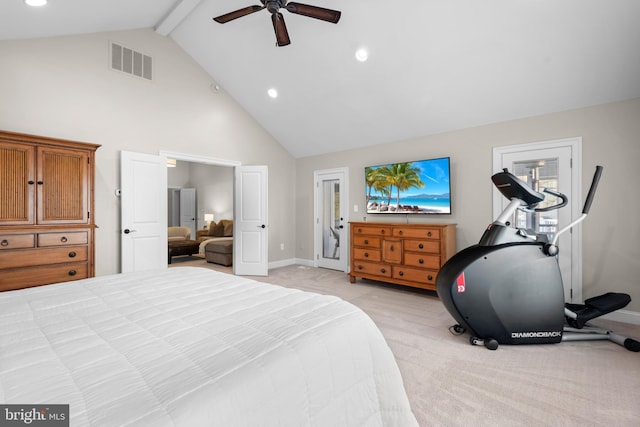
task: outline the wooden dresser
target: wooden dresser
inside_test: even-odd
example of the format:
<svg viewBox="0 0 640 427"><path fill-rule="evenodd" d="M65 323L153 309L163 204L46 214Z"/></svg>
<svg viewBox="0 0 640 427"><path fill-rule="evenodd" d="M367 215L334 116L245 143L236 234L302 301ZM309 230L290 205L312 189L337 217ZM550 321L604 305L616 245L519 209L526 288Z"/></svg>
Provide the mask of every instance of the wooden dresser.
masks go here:
<svg viewBox="0 0 640 427"><path fill-rule="evenodd" d="M72 280L76 280L94 276L94 155L99 145L0 131L0 291L10 290Z"/></svg>
<svg viewBox="0 0 640 427"><path fill-rule="evenodd" d="M367 222L350 222L350 282L355 283L357 277L426 289L435 290L435 282L437 274L442 265L455 253L455 240L456 228L455 224L410 224Z"/></svg>

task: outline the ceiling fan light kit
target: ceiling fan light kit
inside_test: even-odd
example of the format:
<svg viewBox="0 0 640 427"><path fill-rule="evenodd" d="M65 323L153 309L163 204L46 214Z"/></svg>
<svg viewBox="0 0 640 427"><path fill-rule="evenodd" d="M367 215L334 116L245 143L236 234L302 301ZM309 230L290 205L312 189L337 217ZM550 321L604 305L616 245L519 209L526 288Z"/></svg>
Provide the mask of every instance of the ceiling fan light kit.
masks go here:
<svg viewBox="0 0 640 427"><path fill-rule="evenodd" d="M336 24L339 20L341 15L340 11L294 2L288 2L285 0L261 0L262 6L250 6L212 18L217 22L223 24L241 17L266 9L270 12L276 38L276 42L277 46L285 46L290 44L290 40L283 16L279 9L284 9L291 13L305 16Z"/></svg>

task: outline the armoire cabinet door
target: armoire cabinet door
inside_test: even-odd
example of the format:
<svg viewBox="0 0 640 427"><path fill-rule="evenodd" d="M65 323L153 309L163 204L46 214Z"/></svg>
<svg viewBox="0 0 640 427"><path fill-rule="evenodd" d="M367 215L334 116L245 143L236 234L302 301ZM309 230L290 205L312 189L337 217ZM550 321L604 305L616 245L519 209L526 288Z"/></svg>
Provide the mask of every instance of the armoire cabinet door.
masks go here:
<svg viewBox="0 0 640 427"><path fill-rule="evenodd" d="M89 182L88 169L89 155L86 151L40 147L38 151L37 160L37 224L83 224L89 222Z"/></svg>
<svg viewBox="0 0 640 427"><path fill-rule="evenodd" d="M35 219L34 215L35 205L34 199L35 193L35 146L0 142L0 225L20 225L33 224Z"/></svg>

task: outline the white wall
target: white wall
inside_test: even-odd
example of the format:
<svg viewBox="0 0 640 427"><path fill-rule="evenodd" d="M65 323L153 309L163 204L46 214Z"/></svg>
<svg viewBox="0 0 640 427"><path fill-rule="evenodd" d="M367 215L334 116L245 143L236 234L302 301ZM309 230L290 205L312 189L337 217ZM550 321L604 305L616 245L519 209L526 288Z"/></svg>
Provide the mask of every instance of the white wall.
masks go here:
<svg viewBox="0 0 640 427"><path fill-rule="evenodd" d="M269 169L269 230L270 236L269 261L292 259L295 235L290 225L295 223L295 213L292 209L295 184L295 160L228 95L211 93L209 87L213 80L171 40L148 29L32 40L0 42L0 128L5 130L103 144L96 154L96 221L99 227L96 232L96 275L115 273L120 270L120 245L119 200L113 193L119 186L119 162L121 150L158 154L162 150L236 161L246 164L266 164ZM154 63L154 78L151 82L114 71L109 68L108 46L110 40L152 56ZM283 240L287 250L280 251L279 244Z"/></svg>
<svg viewBox="0 0 640 427"><path fill-rule="evenodd" d="M457 223L457 246L459 250L477 242L486 226L492 221L492 151L493 147L574 137L583 137L583 197L585 197L596 165L604 165L604 172L589 216L583 224L583 294L585 298L611 291L627 292L633 299L627 310L640 312L640 223L636 219L640 206L638 186L640 182L640 98L627 101L518 120L366 148L297 160L297 180L296 211L298 228L296 241L298 258L311 260L313 256L313 170L348 167L350 180L349 201L350 221L362 220L365 201L364 167L368 165L445 156L451 156L453 214L446 217L410 219L416 222L446 222ZM368 216L368 221L393 221L399 218L388 216ZM352 207L357 204L360 208L360 213L354 213Z"/></svg>

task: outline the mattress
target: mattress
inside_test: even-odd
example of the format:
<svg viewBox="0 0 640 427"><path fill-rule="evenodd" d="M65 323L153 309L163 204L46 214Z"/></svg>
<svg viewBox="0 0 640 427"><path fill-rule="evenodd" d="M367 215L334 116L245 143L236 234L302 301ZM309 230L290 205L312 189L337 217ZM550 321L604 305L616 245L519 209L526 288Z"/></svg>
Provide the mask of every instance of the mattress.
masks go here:
<svg viewBox="0 0 640 427"><path fill-rule="evenodd" d="M364 312L339 298L289 289L202 268L178 267L157 271L114 275L0 293L0 404L69 404L71 426L417 426L409 405L397 364L380 331Z"/></svg>

